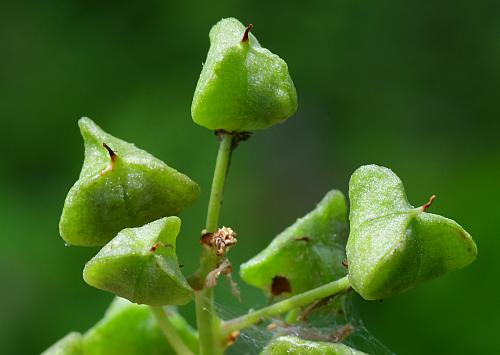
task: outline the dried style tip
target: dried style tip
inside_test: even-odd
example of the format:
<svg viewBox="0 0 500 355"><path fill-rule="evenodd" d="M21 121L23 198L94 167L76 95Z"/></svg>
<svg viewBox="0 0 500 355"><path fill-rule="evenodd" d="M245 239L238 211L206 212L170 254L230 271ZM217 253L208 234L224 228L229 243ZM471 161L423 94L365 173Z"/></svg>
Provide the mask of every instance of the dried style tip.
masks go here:
<svg viewBox="0 0 500 355"><path fill-rule="evenodd" d="M249 38L249 32L252 30L253 26L254 25L250 24L246 27L242 40L241 41L243 44L244 42L248 42Z"/></svg>
<svg viewBox="0 0 500 355"><path fill-rule="evenodd" d="M100 173L101 176L103 176L110 171L112 171L114 167L116 161L118 157L116 153L105 143L102 143L103 147L107 150L110 158L110 162L106 168L102 171Z"/></svg>
<svg viewBox="0 0 500 355"><path fill-rule="evenodd" d="M432 195L429 199L429 201L421 207L423 212L425 212L429 209L433 202L436 198L436 195Z"/></svg>
<svg viewBox="0 0 500 355"><path fill-rule="evenodd" d="M116 161L117 155L106 143L103 143L103 147L108 151L110 158L112 162Z"/></svg>

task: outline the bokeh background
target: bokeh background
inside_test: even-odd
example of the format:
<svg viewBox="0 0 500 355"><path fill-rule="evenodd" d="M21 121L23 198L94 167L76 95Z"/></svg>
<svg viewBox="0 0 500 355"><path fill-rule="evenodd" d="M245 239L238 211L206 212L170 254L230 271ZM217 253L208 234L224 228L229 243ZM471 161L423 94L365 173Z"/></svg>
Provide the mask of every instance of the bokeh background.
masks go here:
<svg viewBox="0 0 500 355"><path fill-rule="evenodd" d="M499 250L500 142L500 1L347 1L175 1L146 0L138 2L46 0L3 3L0 12L0 224L0 354L37 354L70 330L84 331L98 320L113 296L87 286L80 277L83 266L98 250L65 246L58 234L58 222L65 195L78 176L84 150L76 123L79 116L89 116L114 135L136 143L199 182L204 193L194 207L182 213L183 229L178 248L186 273L195 270L198 250L197 241L203 222L217 146L212 133L193 124L189 115L192 94L208 48L208 30L221 17L234 16L255 26L253 31L263 45L286 59L299 94L300 106L297 115L284 124L255 135L235 151L222 212L222 223L233 227L240 233L239 246L230 253L235 266L251 257L285 227L312 208L328 189L335 187L347 192L349 175L360 165L373 162L390 167L404 180L410 200L420 206L433 194L439 196L431 210L457 220L476 238L480 256L471 267L447 275L381 303L356 301L368 330L392 350L401 354L491 354L500 352ZM245 305L218 298L228 313L266 303L258 291L240 283ZM184 314L193 320L189 307Z"/></svg>

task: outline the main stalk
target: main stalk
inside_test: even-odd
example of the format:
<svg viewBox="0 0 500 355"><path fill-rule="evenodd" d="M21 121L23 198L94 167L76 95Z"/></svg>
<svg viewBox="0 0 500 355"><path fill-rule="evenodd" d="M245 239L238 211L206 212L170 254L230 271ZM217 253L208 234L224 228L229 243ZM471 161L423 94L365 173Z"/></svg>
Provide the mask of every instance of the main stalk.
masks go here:
<svg viewBox="0 0 500 355"><path fill-rule="evenodd" d="M195 292L196 313L199 335L200 355L217 355L223 353L223 346L220 331L220 327L221 321L215 313L214 304L213 288L205 286L204 281L207 274L216 267L217 258L213 249L203 246L200 263L199 276L202 281L202 288ZM229 166L233 143L233 136L226 133L221 133L221 138L212 184L211 192L208 207L205 229L206 233L214 233L218 227L220 209L222 200L225 181Z"/></svg>

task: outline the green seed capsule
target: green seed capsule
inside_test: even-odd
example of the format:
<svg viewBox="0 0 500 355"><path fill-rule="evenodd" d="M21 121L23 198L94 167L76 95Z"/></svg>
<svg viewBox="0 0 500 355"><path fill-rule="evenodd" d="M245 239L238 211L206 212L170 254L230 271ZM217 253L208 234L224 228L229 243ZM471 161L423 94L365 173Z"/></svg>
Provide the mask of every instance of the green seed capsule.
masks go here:
<svg viewBox="0 0 500 355"><path fill-rule="evenodd" d="M83 344L86 355L134 355L138 354L145 355L176 354L166 340L151 311L148 306L133 304L121 298L116 298L113 302L102 320L87 332L83 338ZM198 348L197 334L183 318L175 310L175 306L166 308L170 322L188 347L195 353Z"/></svg>
<svg viewBox="0 0 500 355"><path fill-rule="evenodd" d="M90 285L125 298L133 302L157 306L162 305L184 304L191 300L193 293L179 268L175 250L176 238L179 232L181 223L178 217L173 216L158 220L141 227L122 230L118 235L102 248L98 254L85 265L83 276L85 281Z"/></svg>
<svg viewBox="0 0 500 355"><path fill-rule="evenodd" d="M313 355L363 355L364 353L349 347L343 344L339 343L319 342L304 340L294 336L282 336L272 341L262 352L261 355L300 355L304 354Z"/></svg>
<svg viewBox="0 0 500 355"><path fill-rule="evenodd" d="M347 209L345 199L342 193L336 190L331 190L323 199L314 210L294 223L275 238L269 246L252 259L241 265L240 272L242 279L246 282L262 289L268 294L276 296L281 294L288 295L298 294L344 276L347 270L341 265L345 257L344 250L347 237Z"/></svg>
<svg viewBox="0 0 500 355"><path fill-rule="evenodd" d="M191 109L193 120L198 124L212 130L222 129L231 132L242 132L268 128L287 119L295 113L297 108L297 94L286 64L281 58L262 47L254 36L249 32L251 26L246 28L237 20L233 18L228 18L220 21L211 29L209 37L211 45L198 82L194 96Z"/></svg>
<svg viewBox="0 0 500 355"><path fill-rule="evenodd" d="M347 246L347 255L349 266L349 277L353 288L366 300L384 299L412 287L421 282L440 276L446 272L462 268L473 262L477 254L477 248L471 236L457 223L444 217L425 212L431 203L416 209L408 203L401 180L389 169L375 165L361 166L351 177L349 188L349 196L351 204L350 221L350 234Z"/></svg>
<svg viewBox="0 0 500 355"><path fill-rule="evenodd" d="M83 352L82 338L82 334L75 332L71 332L51 346L51 347L44 351L41 355L82 355L87 354Z"/></svg>
<svg viewBox="0 0 500 355"><path fill-rule="evenodd" d="M199 186L186 176L171 168L145 151L137 148L133 145L107 134L90 119L84 117L78 122L85 145L85 158L79 179L70 190L66 199L59 226L61 236L67 243L82 246L102 246L124 228L140 226L165 216L175 215L193 203L199 194Z"/></svg>

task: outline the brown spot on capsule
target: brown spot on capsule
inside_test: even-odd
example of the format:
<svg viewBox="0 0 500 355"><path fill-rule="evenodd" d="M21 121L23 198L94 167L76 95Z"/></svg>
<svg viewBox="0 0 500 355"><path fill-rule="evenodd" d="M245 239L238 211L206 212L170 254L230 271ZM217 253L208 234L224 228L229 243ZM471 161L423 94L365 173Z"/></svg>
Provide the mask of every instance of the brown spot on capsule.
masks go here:
<svg viewBox="0 0 500 355"><path fill-rule="evenodd" d="M348 265L348 261L347 259L343 259L342 261L342 265L346 268L348 268L349 264Z"/></svg>
<svg viewBox="0 0 500 355"><path fill-rule="evenodd" d="M250 24L246 27L242 40L241 41L242 43L247 42L248 42L249 38L249 33L251 29L252 31L253 26L254 25Z"/></svg>
<svg viewBox="0 0 500 355"><path fill-rule="evenodd" d="M273 296L278 296L283 293L288 292L289 294L292 290L291 289L291 285L289 281L286 277L280 276L276 276L272 279L271 292Z"/></svg>
<svg viewBox="0 0 500 355"><path fill-rule="evenodd" d="M308 236L304 236L302 237L298 237L294 239L297 241L303 241L307 243L311 240L310 239Z"/></svg>

